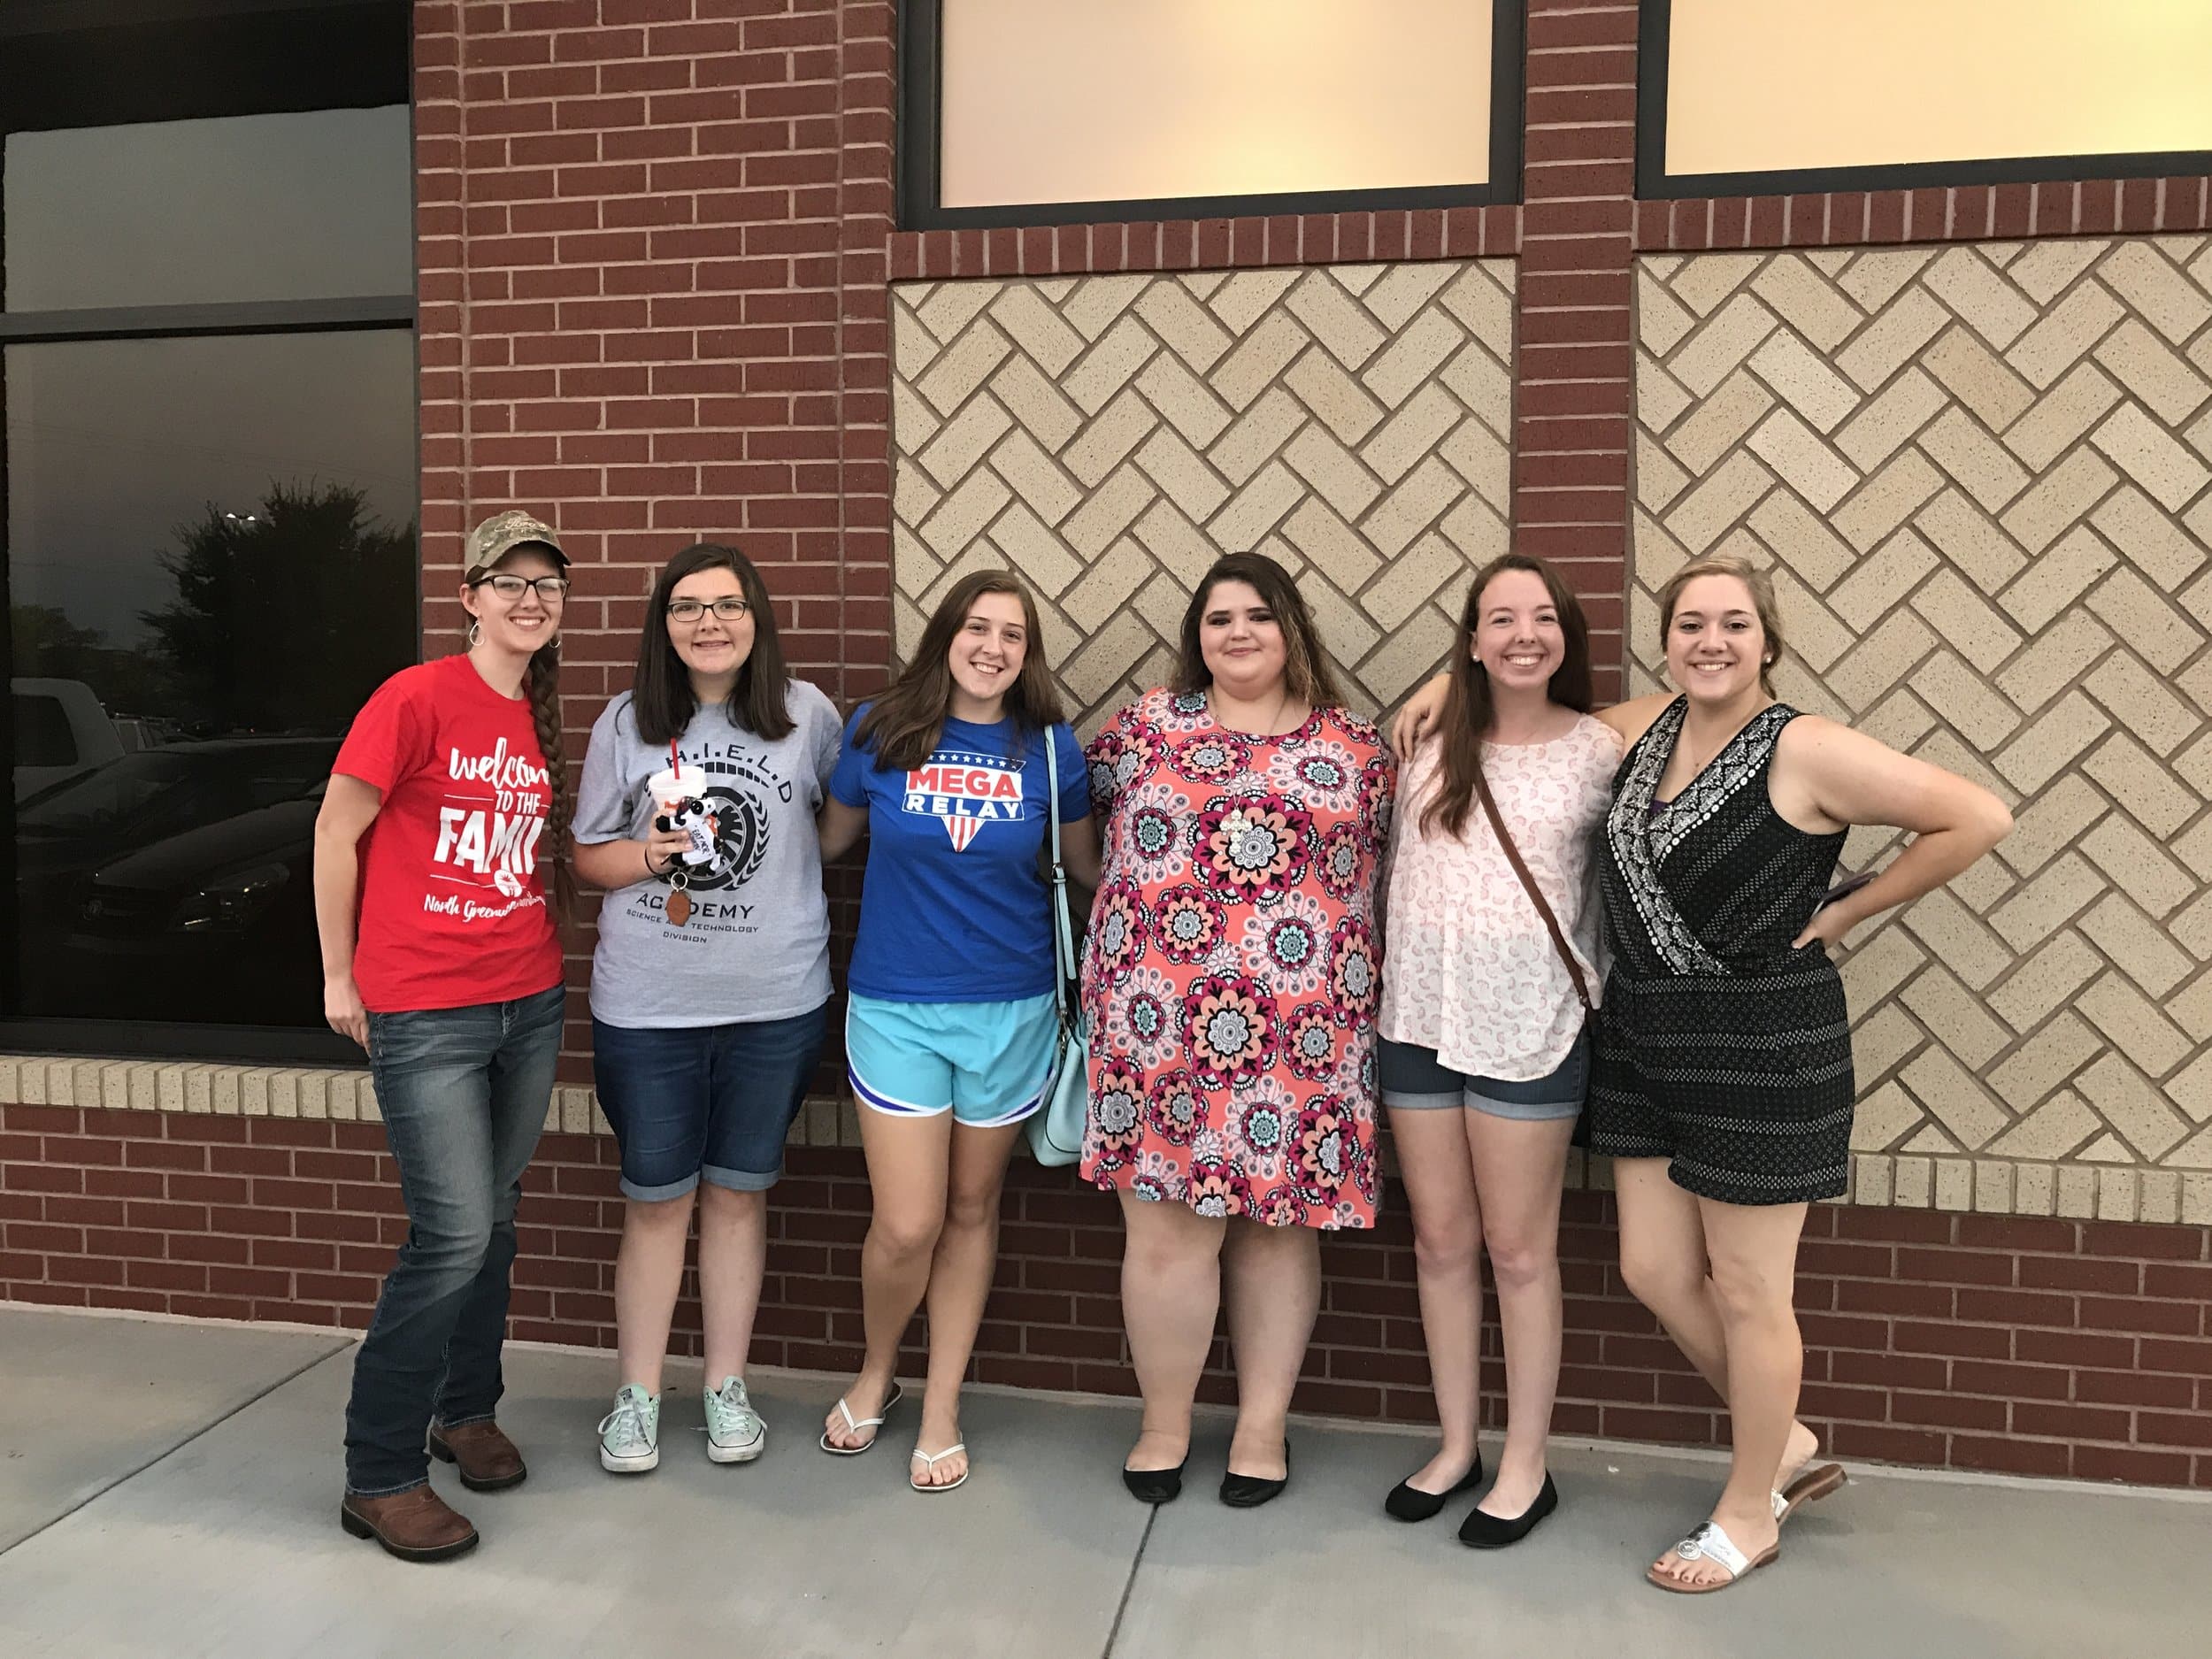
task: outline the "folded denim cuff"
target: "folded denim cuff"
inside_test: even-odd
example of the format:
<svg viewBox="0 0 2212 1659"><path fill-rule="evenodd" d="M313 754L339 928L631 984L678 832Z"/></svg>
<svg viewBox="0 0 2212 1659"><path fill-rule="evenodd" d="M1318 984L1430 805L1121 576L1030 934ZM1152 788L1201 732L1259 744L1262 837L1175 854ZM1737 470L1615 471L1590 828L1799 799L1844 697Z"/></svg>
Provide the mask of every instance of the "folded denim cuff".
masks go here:
<svg viewBox="0 0 2212 1659"><path fill-rule="evenodd" d="M346 1488L346 1495L367 1498L381 1498L396 1495L428 1484L427 1472L420 1477L407 1480L396 1486L372 1488L357 1485L349 1478Z"/></svg>

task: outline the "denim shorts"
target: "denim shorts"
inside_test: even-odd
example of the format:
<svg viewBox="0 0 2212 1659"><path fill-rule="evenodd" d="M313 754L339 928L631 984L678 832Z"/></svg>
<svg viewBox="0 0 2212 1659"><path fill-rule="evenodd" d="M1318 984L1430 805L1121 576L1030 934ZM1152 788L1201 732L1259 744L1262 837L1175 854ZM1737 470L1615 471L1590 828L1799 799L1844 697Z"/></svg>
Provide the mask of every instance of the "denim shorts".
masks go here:
<svg viewBox="0 0 2212 1659"><path fill-rule="evenodd" d="M846 1033L849 1073L857 1101L876 1111L896 1117L935 1117L950 1111L957 1123L972 1127L994 1127L1022 1121L1038 1110L1052 1073L1057 1028L1055 998L1049 995L1008 1002L941 1003L902 1002L855 994L849 997Z"/></svg>
<svg viewBox="0 0 2212 1659"><path fill-rule="evenodd" d="M1434 1050L1383 1039L1379 1043L1379 1094L1384 1105L1397 1109L1438 1109L1461 1107L1500 1118L1525 1121L1565 1120L1578 1117L1586 1100L1590 1066L1590 1037L1586 1026L1557 1070L1535 1079L1514 1081L1463 1073L1443 1066Z"/></svg>
<svg viewBox="0 0 2212 1659"><path fill-rule="evenodd" d="M621 1187L627 1197L647 1202L680 1197L704 1180L733 1191L762 1191L772 1186L783 1171L785 1142L813 1074L826 1033L826 1005L782 1019L682 1028L620 1027L593 1020L594 1071L600 1103L621 1148Z"/></svg>

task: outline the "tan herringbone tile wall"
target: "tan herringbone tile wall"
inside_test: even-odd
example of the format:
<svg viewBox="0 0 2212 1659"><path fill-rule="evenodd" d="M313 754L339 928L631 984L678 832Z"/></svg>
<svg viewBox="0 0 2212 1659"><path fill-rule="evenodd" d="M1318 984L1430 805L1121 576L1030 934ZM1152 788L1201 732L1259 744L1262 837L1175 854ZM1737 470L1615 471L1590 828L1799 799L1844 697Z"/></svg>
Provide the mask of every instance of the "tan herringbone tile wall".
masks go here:
<svg viewBox="0 0 2212 1659"><path fill-rule="evenodd" d="M1961 881L1858 935L1846 962L1860 1086L1854 1196L1860 1202L2162 1220L2212 1217L2212 242L2196 236L1649 257L1639 268L1636 498L1629 619L1632 684L1653 689L1660 657L1654 591L1687 556L1732 550L1774 568L1792 648L1784 695L1995 788L2017 817L2014 837ZM1847 858L1856 866L1889 851L1887 838L1856 832Z"/></svg>
<svg viewBox="0 0 2212 1659"><path fill-rule="evenodd" d="M1393 704L1446 653L1468 575L1506 545L1514 263L1486 260L894 285L892 288L895 641L903 654L952 580L980 565L1013 567L1037 588L1053 663L1087 729L1166 673L1192 583L1220 552L1263 549L1294 572L1363 713Z"/></svg>

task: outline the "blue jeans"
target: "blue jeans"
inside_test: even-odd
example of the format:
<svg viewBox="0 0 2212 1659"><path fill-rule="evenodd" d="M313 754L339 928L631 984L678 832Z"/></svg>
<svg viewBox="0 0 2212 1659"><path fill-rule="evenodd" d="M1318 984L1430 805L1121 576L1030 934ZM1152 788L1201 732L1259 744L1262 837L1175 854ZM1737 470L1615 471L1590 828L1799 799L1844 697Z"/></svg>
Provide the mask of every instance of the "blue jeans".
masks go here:
<svg viewBox="0 0 2212 1659"><path fill-rule="evenodd" d="M419 1485L427 1478L426 1432L434 1415L446 1425L490 1419L503 1390L502 1362L521 1176L537 1145L548 1112L559 1048L565 994L557 988L514 1001L447 1010L369 1015L371 1068L411 1226L357 1354L346 1419L347 1487L357 1495L385 1495Z"/></svg>
<svg viewBox="0 0 2212 1659"><path fill-rule="evenodd" d="M682 1197L704 1180L734 1192L764 1191L774 1185L783 1171L785 1145L825 1041L826 1006L781 1019L676 1028L620 1027L593 1021L595 1075L600 1103L621 1149L621 1188L630 1199L651 1202Z"/></svg>

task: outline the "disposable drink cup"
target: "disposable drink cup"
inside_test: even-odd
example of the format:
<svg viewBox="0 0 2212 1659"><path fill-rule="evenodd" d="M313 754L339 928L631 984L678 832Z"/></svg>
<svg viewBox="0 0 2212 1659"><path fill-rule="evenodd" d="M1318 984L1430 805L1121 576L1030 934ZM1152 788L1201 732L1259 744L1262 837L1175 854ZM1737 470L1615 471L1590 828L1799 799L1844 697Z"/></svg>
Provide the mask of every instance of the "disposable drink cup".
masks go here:
<svg viewBox="0 0 2212 1659"><path fill-rule="evenodd" d="M678 820L689 836L687 861L710 859L715 853L716 846L710 816L703 807L708 781L705 772L695 766L661 770L648 780L649 790L663 815ZM690 803L697 803L696 810L686 811Z"/></svg>

